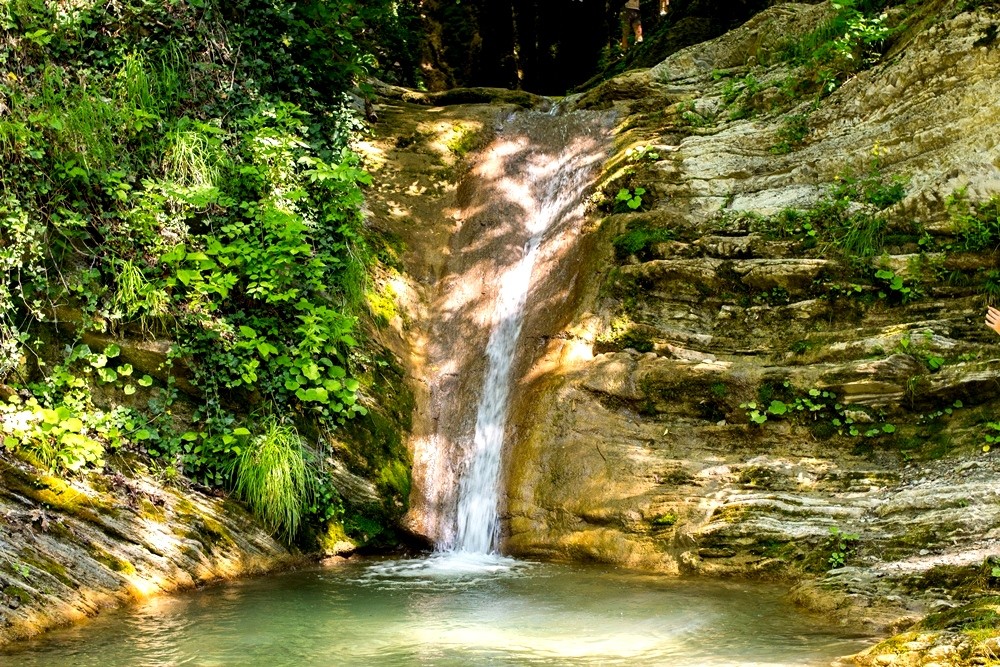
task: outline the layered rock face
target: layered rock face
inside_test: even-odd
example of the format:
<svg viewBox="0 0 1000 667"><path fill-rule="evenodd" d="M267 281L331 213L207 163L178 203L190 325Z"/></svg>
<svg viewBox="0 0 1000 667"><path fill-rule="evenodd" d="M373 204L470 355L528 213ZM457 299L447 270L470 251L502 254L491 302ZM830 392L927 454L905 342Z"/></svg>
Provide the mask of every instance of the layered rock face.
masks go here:
<svg viewBox="0 0 1000 667"><path fill-rule="evenodd" d="M207 496L188 488L165 486L162 481L142 474L105 476L95 473L88 478L67 481L42 473L20 462L0 461L0 515L4 516L0 542L0 644L94 615L102 610L155 595L219 580L286 567L303 560L265 532L237 502Z"/></svg>
<svg viewBox="0 0 1000 667"><path fill-rule="evenodd" d="M507 465L506 549L515 555L597 561L674 572L782 576L815 571L840 603L880 604L864 614L882 623L948 602L957 587L990 584L988 558L1000 552L1000 464L984 450L1000 402L1000 339L982 324L996 264L993 243L976 249L968 237L976 205L1000 192L1000 51L993 47L997 16L934 4L907 20L908 28L882 63L850 79L828 97L780 98L781 83L797 75L787 64L764 67L789 36L811 30L830 15L830 5L779 5L717 40L678 53L652 69L625 74L570 102L581 108L615 108L622 122L603 188L608 199L641 197L637 208L607 203L614 210L583 248L582 290L566 299L573 316L563 329L528 331L545 351L517 388ZM791 144L781 145L792 124L806 126ZM849 237L858 228L873 230L868 240Z"/></svg>

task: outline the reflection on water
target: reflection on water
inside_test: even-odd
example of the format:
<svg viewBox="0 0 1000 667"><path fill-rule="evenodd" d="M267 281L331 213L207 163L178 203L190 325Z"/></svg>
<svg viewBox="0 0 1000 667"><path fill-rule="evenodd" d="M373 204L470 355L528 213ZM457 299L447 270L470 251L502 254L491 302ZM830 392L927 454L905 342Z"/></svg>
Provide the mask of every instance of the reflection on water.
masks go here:
<svg viewBox="0 0 1000 667"><path fill-rule="evenodd" d="M336 568L290 573L158 600L47 636L0 654L0 663L6 667L102 667L343 665L420 666L537 665L604 665L702 667L719 665L774 666L828 665L832 658L859 650L864 643L801 613L780 602L780 590L748 584L680 581L660 577L593 568L526 563L503 557L468 554L440 554L421 560L353 562Z"/></svg>

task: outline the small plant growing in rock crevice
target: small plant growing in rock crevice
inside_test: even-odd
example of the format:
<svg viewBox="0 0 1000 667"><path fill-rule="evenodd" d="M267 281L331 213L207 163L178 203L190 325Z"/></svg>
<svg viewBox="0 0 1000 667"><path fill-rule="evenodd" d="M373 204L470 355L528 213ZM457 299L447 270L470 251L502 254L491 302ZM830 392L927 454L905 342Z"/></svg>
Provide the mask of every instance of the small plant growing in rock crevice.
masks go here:
<svg viewBox="0 0 1000 667"><path fill-rule="evenodd" d="M613 239L612 244L615 250L616 259L622 260L630 256L636 256L640 259L648 259L648 250L655 244L673 240L676 236L673 230L661 227L652 227L646 220L638 220L627 223L626 232Z"/></svg>
<svg viewBox="0 0 1000 667"><path fill-rule="evenodd" d="M646 189L641 187L636 187L635 189L621 188L617 194L614 201L614 210L619 213L633 211L638 211L643 205L642 195L647 193Z"/></svg>
<svg viewBox="0 0 1000 667"><path fill-rule="evenodd" d="M965 188L960 188L946 198L945 205L950 217L954 233L958 236L961 249L971 251L994 249L1000 245L1000 196L996 196L985 202L974 204L969 201Z"/></svg>
<svg viewBox="0 0 1000 667"><path fill-rule="evenodd" d="M835 568L844 567L848 558L852 553L854 549L854 545L860 538L859 534L846 532L835 526L830 526L830 534L829 543L831 547L831 551L828 561L831 568Z"/></svg>
<svg viewBox="0 0 1000 667"><path fill-rule="evenodd" d="M775 154L786 154L791 152L795 148L802 146L811 130L808 124L808 116L801 114L795 114L787 117L784 123L777 133L778 142L771 146L770 151Z"/></svg>
<svg viewBox="0 0 1000 667"><path fill-rule="evenodd" d="M829 437L835 434L847 437L872 439L896 433L896 426L885 421L880 412L874 414L860 406L843 403L837 400L837 395L831 391L814 388L803 394L797 394L787 380L778 387L776 393L769 384L761 387L759 401L742 402L739 407L744 410L750 423L760 426L772 419L790 419L796 417L812 428L817 437Z"/></svg>

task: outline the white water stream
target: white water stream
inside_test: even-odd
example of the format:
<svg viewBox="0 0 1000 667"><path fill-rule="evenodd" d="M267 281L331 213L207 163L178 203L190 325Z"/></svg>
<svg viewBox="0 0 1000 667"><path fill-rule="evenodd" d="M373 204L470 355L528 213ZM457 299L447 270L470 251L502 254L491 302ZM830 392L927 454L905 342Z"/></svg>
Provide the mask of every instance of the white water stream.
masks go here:
<svg viewBox="0 0 1000 667"><path fill-rule="evenodd" d="M545 138L554 139L557 154L546 153L552 146L540 148L534 160L513 163L525 173L505 174L515 185L507 190L519 195L518 202L526 212L523 225L530 237L524 245L521 258L501 276L492 320L493 328L486 348L487 370L478 406L472 449L467 456L467 465L460 479L454 544L450 540L438 545L439 549L485 554L498 552L500 535L501 466L513 371L527 303L532 286L537 260L549 238L549 233L563 219L582 216L582 202L601 153L595 150L581 151L571 135L577 126L574 122L544 114L524 114L519 119L531 123L552 126Z"/></svg>

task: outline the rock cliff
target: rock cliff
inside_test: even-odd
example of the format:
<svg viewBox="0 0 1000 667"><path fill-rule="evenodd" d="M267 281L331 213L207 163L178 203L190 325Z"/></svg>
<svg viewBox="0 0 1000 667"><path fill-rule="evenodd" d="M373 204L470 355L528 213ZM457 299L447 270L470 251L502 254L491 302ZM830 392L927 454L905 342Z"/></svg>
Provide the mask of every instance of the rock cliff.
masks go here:
<svg viewBox="0 0 1000 667"><path fill-rule="evenodd" d="M560 103L559 111L604 110L618 118L615 144L570 257L541 274L525 323L506 455L505 550L519 556L601 562L673 573L767 577L797 583L794 595L802 604L882 630L904 627L930 612L952 613L856 659L863 664L920 664L936 655L955 661L988 659L990 646L956 633L995 588L1000 540L1000 464L991 448L1000 429L994 421L1000 401L1000 338L983 326L985 307L1000 297L996 250L1000 245L1000 157L998 20L990 3L931 2L896 7L865 25L887 26L888 48L836 75L787 53L836 24L837 6L779 4L720 38L677 52L653 68L628 72ZM381 189L372 199L373 221L399 237L407 248L394 286L403 307L394 323L396 345L418 394L414 417L415 483L409 527L426 534L443 501L428 490L442 409L475 403L475 382L442 393L442 353L473 344L482 331L451 331L443 350L433 322L457 284L454 258L483 240L461 215L466 170L513 109L501 104L434 107L412 105L446 102L388 92L368 155ZM479 91L464 101L482 102L495 91Z"/></svg>
<svg viewBox="0 0 1000 667"><path fill-rule="evenodd" d="M562 331L531 331L547 348L520 386L508 459L507 550L518 555L606 562L671 572L792 577L814 572L818 583L800 589L800 598L886 626L995 586L992 558L1000 552L1000 465L989 450L1000 393L1000 339L981 324L987 303L993 302L997 239L970 238L998 225L994 198L1000 190L997 17L990 9L937 2L895 18L903 24L887 56L831 93L795 95L800 70L777 57L790 35L807 34L830 17L830 5L778 5L721 38L678 52L652 69L629 72L569 101L572 107L617 109L621 123L595 209L611 211L596 231L581 279L588 287L564 308L572 313ZM638 207L619 205L639 195Z"/></svg>

